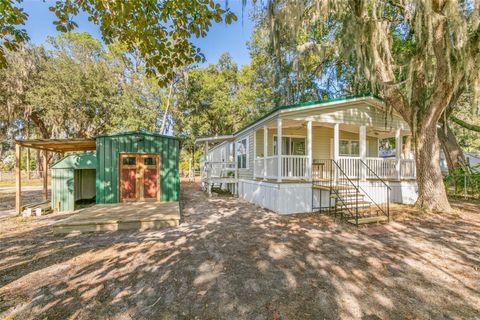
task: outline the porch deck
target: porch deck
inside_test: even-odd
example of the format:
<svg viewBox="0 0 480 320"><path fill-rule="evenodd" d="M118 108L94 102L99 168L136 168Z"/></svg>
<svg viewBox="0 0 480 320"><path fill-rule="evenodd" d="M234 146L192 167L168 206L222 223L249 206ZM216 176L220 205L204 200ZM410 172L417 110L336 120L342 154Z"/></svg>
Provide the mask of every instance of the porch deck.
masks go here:
<svg viewBox="0 0 480 320"><path fill-rule="evenodd" d="M73 231L88 232L125 230L138 230L157 229L169 226L178 226L180 219L180 211L178 202L169 202L165 203L159 202L132 202L130 203L121 203L96 205L81 210L76 214L66 219L56 222L53 226L53 230L55 234L60 234L69 233Z"/></svg>

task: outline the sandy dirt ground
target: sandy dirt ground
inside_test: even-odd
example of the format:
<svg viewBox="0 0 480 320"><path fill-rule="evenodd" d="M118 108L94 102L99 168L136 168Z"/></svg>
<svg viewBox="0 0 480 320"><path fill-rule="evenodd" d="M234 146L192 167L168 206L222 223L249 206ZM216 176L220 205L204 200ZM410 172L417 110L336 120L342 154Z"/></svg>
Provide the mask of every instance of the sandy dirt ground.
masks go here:
<svg viewBox="0 0 480 320"><path fill-rule="evenodd" d="M43 201L43 192L41 188L37 190L30 190L22 191L22 204L26 204L37 203ZM15 208L15 191L6 191L4 192L0 192L0 211L7 210ZM50 196L50 190L49 193Z"/></svg>
<svg viewBox="0 0 480 320"><path fill-rule="evenodd" d="M183 221L179 227L149 232L121 232L54 236L50 224L69 215L58 214L35 218L9 218L0 220L0 319L11 317L15 319L339 319L479 319L480 312L480 204L456 201L457 214L448 216L418 214L413 208L397 206L392 210L397 221L387 225L358 228L335 222L329 216L315 214L288 216L279 216L232 197L220 196L207 199L197 186L183 183L182 188Z"/></svg>

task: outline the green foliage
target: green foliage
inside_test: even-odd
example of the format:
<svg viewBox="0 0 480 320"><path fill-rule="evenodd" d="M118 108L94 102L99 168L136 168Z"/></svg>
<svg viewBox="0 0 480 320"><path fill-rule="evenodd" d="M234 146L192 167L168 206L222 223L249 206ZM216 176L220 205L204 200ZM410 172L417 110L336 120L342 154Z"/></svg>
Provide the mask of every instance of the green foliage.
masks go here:
<svg viewBox="0 0 480 320"><path fill-rule="evenodd" d="M145 72L149 75L157 77L160 84L164 85L170 80L174 78L174 70L205 59L200 49L193 45L191 39L195 37L205 37L213 22L218 23L223 21L228 24L238 19L234 14L214 1L184 0L173 0L157 1L141 0L131 1L74 0L70 1L56 1L54 5L49 8L56 16L54 24L59 32L72 32L78 25L73 19L81 10L89 16L89 20L100 26L102 37L106 44L121 43L130 54L138 54L145 59ZM17 5L22 0L1 0L0 5L0 39L5 47L0 46L0 67L6 66L5 49L10 50L16 49L22 43L28 42L28 36L25 30L19 27L24 24L28 17L24 10Z"/></svg>
<svg viewBox="0 0 480 320"><path fill-rule="evenodd" d="M458 102L452 110L452 116L453 116L466 122L471 125L480 127L480 109L471 103L471 93L466 91L458 100ZM453 121L449 121L450 127L454 133L460 146L466 151L476 151L480 150L480 132L474 131L464 127Z"/></svg>
<svg viewBox="0 0 480 320"><path fill-rule="evenodd" d="M467 197L480 198L480 173L470 174L465 174L461 169L457 169L450 173L444 177L444 181L447 192L450 196ZM474 170L479 170L480 168L474 168Z"/></svg>
<svg viewBox="0 0 480 320"><path fill-rule="evenodd" d="M230 134L241 128L244 123L256 115L255 97L251 93L248 87L251 83L248 71L239 71L237 66L232 60L231 55L223 54L216 65L211 64L204 68L195 68L189 71L185 81L179 83L177 90L176 105L172 113L175 124L175 133L183 139L183 146L193 151L193 140L200 136L204 136Z"/></svg>
<svg viewBox="0 0 480 320"><path fill-rule="evenodd" d="M15 51L7 51L8 66L0 71L0 136L5 143L0 150L0 159L12 145L11 141L15 138L25 138L27 134L27 127L31 127L29 137L55 138L72 137L90 137L100 133L145 129L157 132L163 115L164 99L164 91L155 80L147 77L145 64L139 55L126 53L122 44L114 43L106 47L87 33L64 33L57 37L48 39L51 49L47 50L42 47L22 47Z"/></svg>
<svg viewBox="0 0 480 320"><path fill-rule="evenodd" d="M2 0L0 3L0 38L3 42L0 42L0 68L6 67L6 50L16 50L21 43L28 41L28 36L25 30L18 27L24 24L27 18L27 15L24 10L17 5L22 1L20 0Z"/></svg>
<svg viewBox="0 0 480 320"><path fill-rule="evenodd" d="M202 61L204 58L199 49L190 42L192 37L205 37L212 23L224 21L230 23L237 19L235 15L227 9L223 9L220 4L210 1L175 0L155 1L144 0L130 1L111 1L91 0L85 1L75 0L73 1L58 1L50 9L57 17L56 25L58 30L64 32L71 31L77 26L72 17L82 10L89 15L89 20L99 25L104 41L108 44L119 42L125 45L128 52L132 53L139 52L145 59L146 72L151 75L160 76L160 83L165 84L174 77L174 69Z"/></svg>

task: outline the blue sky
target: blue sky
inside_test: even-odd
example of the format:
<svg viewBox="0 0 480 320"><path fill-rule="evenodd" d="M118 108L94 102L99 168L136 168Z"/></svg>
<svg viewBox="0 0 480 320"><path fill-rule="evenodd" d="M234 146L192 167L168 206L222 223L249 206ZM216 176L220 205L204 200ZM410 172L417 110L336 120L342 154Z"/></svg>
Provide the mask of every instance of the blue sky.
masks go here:
<svg viewBox="0 0 480 320"><path fill-rule="evenodd" d="M242 24L242 9L241 0L229 0L228 3L231 10L236 14L239 19L230 25L220 24L213 24L206 38L196 39L192 42L200 47L206 58L206 63L215 63L223 52L229 52L239 65L247 64L250 60L246 43L249 39L253 27L248 14L248 7L244 14ZM48 10L49 6L53 5L55 1L49 0L24 0L22 5L29 16L25 26L33 44L41 44L45 42L47 36L53 36L60 33L56 30L53 24L55 17L53 13ZM79 26L76 30L90 33L96 37L101 38L99 28L87 20L86 14L80 14L74 19ZM220 4L224 5L226 1L219 1Z"/></svg>

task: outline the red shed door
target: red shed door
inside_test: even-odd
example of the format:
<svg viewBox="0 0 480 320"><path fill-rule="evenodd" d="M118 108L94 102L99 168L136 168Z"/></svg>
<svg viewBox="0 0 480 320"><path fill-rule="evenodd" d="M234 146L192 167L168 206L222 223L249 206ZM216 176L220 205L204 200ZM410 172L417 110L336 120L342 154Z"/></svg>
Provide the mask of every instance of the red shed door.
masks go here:
<svg viewBox="0 0 480 320"><path fill-rule="evenodd" d="M120 182L119 186L120 190L120 199L122 202L133 201L159 201L160 197L159 178L160 158L158 154L146 154L130 153L128 154L121 154L119 161Z"/></svg>

